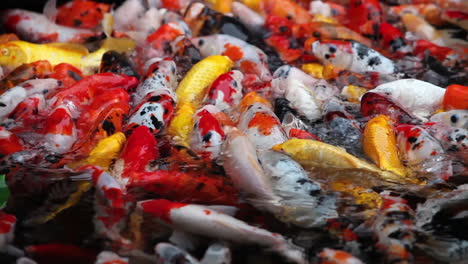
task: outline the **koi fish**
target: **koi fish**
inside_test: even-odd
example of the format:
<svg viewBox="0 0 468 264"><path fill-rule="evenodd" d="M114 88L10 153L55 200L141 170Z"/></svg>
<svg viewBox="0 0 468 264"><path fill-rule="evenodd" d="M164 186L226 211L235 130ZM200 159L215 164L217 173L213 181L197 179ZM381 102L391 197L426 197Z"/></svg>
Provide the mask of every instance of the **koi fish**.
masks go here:
<svg viewBox="0 0 468 264"><path fill-rule="evenodd" d="M386 83L378 86L367 93L375 93L385 98L387 98L398 105L405 111L415 117L423 121L427 121L430 116L437 110L441 108L445 90L442 88L434 85L430 83L421 81L416 79L403 79Z"/></svg>
<svg viewBox="0 0 468 264"><path fill-rule="evenodd" d="M240 129L245 133L254 144L257 149L269 149L274 145L279 144L287 140L287 136L283 129L279 120L269 107L259 103L254 103L244 112L240 116L238 127Z"/></svg>
<svg viewBox="0 0 468 264"><path fill-rule="evenodd" d="M221 111L229 112L232 107L237 106L240 102L242 98L242 81L244 77L240 71L234 70L220 75L212 84L207 97L206 102L215 106Z"/></svg>
<svg viewBox="0 0 468 264"><path fill-rule="evenodd" d="M244 222L206 206L191 204L177 203L166 200L145 200L137 203L137 209L142 213L150 216L162 224L172 227L173 229L200 235L234 242L242 244L256 244L271 249L291 261L297 263L307 263L304 258L302 250L296 246L291 244L280 234L272 233L267 230L248 225Z"/></svg>
<svg viewBox="0 0 468 264"><path fill-rule="evenodd" d="M361 160L348 153L341 148L321 142L312 140L296 139L291 139L283 143L272 147L273 150L284 152L302 165L307 169L317 168L321 169L338 170L356 170L376 175L383 180L392 183L398 183L413 182L413 180L388 172L381 170L374 165Z"/></svg>
<svg viewBox="0 0 468 264"><path fill-rule="evenodd" d="M160 132L164 130L164 128L168 126L173 117L175 110L176 103L172 95L167 93L164 91L157 90L149 93L143 98L141 103L135 107L133 111L130 113L130 117L127 124L127 128L131 129L141 125L146 126L155 134Z"/></svg>
<svg viewBox="0 0 468 264"><path fill-rule="evenodd" d="M50 90L51 92L60 87L58 80L48 78L50 79L42 79L30 80L22 83L14 87L7 90L0 95L0 119L4 118L12 112L13 112L18 105L27 98L36 94L47 94Z"/></svg>
<svg viewBox="0 0 468 264"><path fill-rule="evenodd" d="M453 127L462 128L468 128L468 110L450 110L450 111L438 113L430 117L430 122L442 123L443 124L449 125Z"/></svg>
<svg viewBox="0 0 468 264"><path fill-rule="evenodd" d="M223 55L228 57L236 64L236 68L240 70L244 74L245 78L251 78L252 75L257 77L260 82L266 82L271 80L271 75L267 63L267 56L262 50L242 40L228 35L219 34L215 35L194 38L191 40L200 51L203 57L214 55Z"/></svg>
<svg viewBox="0 0 468 264"><path fill-rule="evenodd" d="M392 74L398 72L398 70L394 62L384 56L378 52L356 41L334 40L318 40L312 43L312 53L324 64L330 63L337 67L358 73L373 72L377 72L381 74Z"/></svg>
<svg viewBox="0 0 468 264"><path fill-rule="evenodd" d="M104 12L105 13L109 12L111 6L108 4L91 1L71 1L61 6L57 9L56 20L58 24L70 27L80 28L87 29L92 29L99 25L104 16ZM83 12L83 10L87 10L89 12Z"/></svg>
<svg viewBox="0 0 468 264"><path fill-rule="evenodd" d="M423 127L414 125L403 124L396 126L397 135L396 139L398 149L403 161L414 170L436 174L441 176L441 179L448 179L453 174L452 169L451 161L447 156L439 141L429 134L429 132Z"/></svg>
<svg viewBox="0 0 468 264"><path fill-rule="evenodd" d="M369 156L380 169L390 171L401 176L406 176L408 172L401 162L398 155L398 150L396 144L396 136L389 117L384 115L380 115L368 121L364 130L363 145L363 149L367 156Z"/></svg>
<svg viewBox="0 0 468 264"><path fill-rule="evenodd" d="M325 248L319 254L319 258L320 256L321 260L320 264L363 264L363 262L357 258L348 253L344 251L331 249L327 248Z"/></svg>
<svg viewBox="0 0 468 264"><path fill-rule="evenodd" d="M0 62L0 66L13 69L23 64L41 60L48 60L52 66L62 63L68 63L78 68L86 74L90 74L97 70L101 62L102 55L109 50L115 50L119 52L123 52L131 50L134 44L130 39L119 39L113 38L111 39L106 39L102 45L101 48L92 53L89 53L85 46L82 46L78 44L63 43L36 44L23 41L11 41L0 45L0 50L2 54Z"/></svg>
<svg viewBox="0 0 468 264"><path fill-rule="evenodd" d="M68 152L74 144L78 137L77 130L71 114L69 110L65 107L57 107L51 114L47 119L44 130L44 147L48 150L60 154Z"/></svg>
<svg viewBox="0 0 468 264"><path fill-rule="evenodd" d="M275 79L273 79L272 84L273 91L272 94L273 99L280 98L284 98L290 101L291 107L310 121L314 121L318 119L322 116L321 109L324 103L330 99L333 95L338 94L338 89L330 85L322 80L318 80L294 67L288 66L282 66L275 71L274 75Z"/></svg>
<svg viewBox="0 0 468 264"><path fill-rule="evenodd" d="M208 160L212 160L216 159L219 155L221 150L221 146L225 139L225 134L221 124L212 113L208 110L206 108L212 105L207 105L195 113L194 122L194 126L191 133L190 139L190 143L191 149L197 153L203 158Z"/></svg>
<svg viewBox="0 0 468 264"><path fill-rule="evenodd" d="M439 196L435 196L428 199L423 204L419 204L416 210L415 225L420 231L418 235L420 237L416 243L417 248L422 249L435 259L442 261L464 261L467 256L468 241L465 235L462 231L466 226L467 206L467 193L466 185L460 185L457 189ZM444 217L439 217L439 215L444 215Z"/></svg>
<svg viewBox="0 0 468 264"><path fill-rule="evenodd" d="M177 143L188 146L188 140L190 132L193 126L192 116L197 108L200 106L210 86L214 80L222 74L228 72L233 65L233 62L226 56L213 55L206 58L194 65L180 83L176 91L177 98L178 102L175 115L168 129L168 134L172 136Z"/></svg>
<svg viewBox="0 0 468 264"><path fill-rule="evenodd" d="M347 26L351 29L371 39L376 40L378 36L378 30L380 25L383 21L383 16L382 9L378 0L366 0L362 1L358 0L351 0L349 4L349 8L347 11L348 17L347 15L348 21Z"/></svg>
<svg viewBox="0 0 468 264"><path fill-rule="evenodd" d="M21 139L19 138L8 130L3 127L0 127L0 156L6 156L13 153L21 151L24 147Z"/></svg>
<svg viewBox="0 0 468 264"><path fill-rule="evenodd" d="M468 109L468 92L467 86L466 86L455 84L448 86L445 91L443 99L443 107L445 110L460 109Z"/></svg>
<svg viewBox="0 0 468 264"><path fill-rule="evenodd" d="M144 172L148 170L150 162L159 158L159 150L157 147L157 142L153 134L148 127L142 125L134 129L128 138L120 154L118 159L112 168L111 173L123 186L127 185L130 180L131 182L134 173Z"/></svg>
<svg viewBox="0 0 468 264"><path fill-rule="evenodd" d="M413 222L414 218L414 212L407 204L407 200L394 195L389 191L384 191L381 195L383 198L383 203L379 213L372 224L372 228L377 239L377 247L385 253L386 262L390 263L394 262L409 263L414 259L410 252L413 248L413 244L416 240L415 230Z"/></svg>
<svg viewBox="0 0 468 264"><path fill-rule="evenodd" d="M123 257L120 256L113 252L109 251L102 251L97 255L95 264L128 264L129 262L129 258Z"/></svg>
<svg viewBox="0 0 468 264"><path fill-rule="evenodd" d="M69 42L82 43L90 38L98 35L99 34L88 29L79 29L56 24L43 15L35 12L19 9L12 9L10 10L6 10L2 15L2 24L8 29L18 35L22 39L33 42L38 43L63 42ZM48 56L49 59L52 56Z"/></svg>
<svg viewBox="0 0 468 264"><path fill-rule="evenodd" d="M228 133L227 138L223 146L223 166L228 175L232 179L233 183L242 193L246 195L247 201L251 202L257 208L271 212L280 220L289 223L304 227L321 226L327 219L336 216L334 197L323 193L320 185L310 179L300 165L283 154L264 150L257 155L253 145L245 134L234 128Z"/></svg>

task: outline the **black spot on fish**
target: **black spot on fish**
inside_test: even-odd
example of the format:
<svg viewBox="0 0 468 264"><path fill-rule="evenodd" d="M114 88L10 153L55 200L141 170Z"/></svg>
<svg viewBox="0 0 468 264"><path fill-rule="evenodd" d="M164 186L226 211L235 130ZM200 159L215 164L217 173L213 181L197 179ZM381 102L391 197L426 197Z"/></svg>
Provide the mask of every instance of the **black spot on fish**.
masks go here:
<svg viewBox="0 0 468 264"><path fill-rule="evenodd" d="M313 37L319 38L321 35L321 33L317 31L314 31L313 33Z"/></svg>
<svg viewBox="0 0 468 264"><path fill-rule="evenodd" d="M377 56L370 58L368 62L368 66L372 67L372 66L376 65L376 66L381 64L381 59Z"/></svg>
<svg viewBox="0 0 468 264"><path fill-rule="evenodd" d="M415 150L420 146L421 142L419 142L417 143L412 146L412 150Z"/></svg>
<svg viewBox="0 0 468 264"><path fill-rule="evenodd" d="M449 152L458 152L460 150L457 146L453 145L452 145L446 150Z"/></svg>
<svg viewBox="0 0 468 264"><path fill-rule="evenodd" d="M155 96L153 96L148 99L148 102L159 102L161 100L161 96L159 95Z"/></svg>
<svg viewBox="0 0 468 264"><path fill-rule="evenodd" d="M458 118L456 114L452 115L450 119L452 123L457 123L458 122Z"/></svg>
<svg viewBox="0 0 468 264"><path fill-rule="evenodd" d="M330 57L330 55L329 54L325 54L324 58L325 56L325 59L329 59Z"/></svg>
<svg viewBox="0 0 468 264"><path fill-rule="evenodd" d="M358 58L362 60L369 55L369 51L370 49L366 46L355 42L353 46L355 46L355 47L357 51Z"/></svg>
<svg viewBox="0 0 468 264"><path fill-rule="evenodd" d="M45 160L52 163L56 163L60 161L62 158L62 156L57 154L48 154L50 155L45 156Z"/></svg>
<svg viewBox="0 0 468 264"><path fill-rule="evenodd" d="M82 25L82 21L78 19L74 19L73 21L73 25L77 27L81 25Z"/></svg>
<svg viewBox="0 0 468 264"><path fill-rule="evenodd" d="M300 179L296 181L298 183L302 185L310 181L306 179Z"/></svg>
<svg viewBox="0 0 468 264"><path fill-rule="evenodd" d="M6 107L6 104L2 102L0 102L0 107Z"/></svg>
<svg viewBox="0 0 468 264"><path fill-rule="evenodd" d="M312 196L317 196L322 192L319 190L311 190L310 192L309 190L309 195Z"/></svg>
<svg viewBox="0 0 468 264"><path fill-rule="evenodd" d="M232 83L233 86L236 87L238 86L238 84L236 80L233 80Z"/></svg>
<svg viewBox="0 0 468 264"><path fill-rule="evenodd" d="M389 44L390 44L391 49L394 53L396 51L405 45L405 40L400 37L397 38L392 40L391 40Z"/></svg>
<svg viewBox="0 0 468 264"><path fill-rule="evenodd" d="M205 184L206 183L200 183L196 186L196 190L199 191L204 188Z"/></svg>
<svg viewBox="0 0 468 264"><path fill-rule="evenodd" d="M78 81L82 79L79 75L72 71L68 71L67 73L73 80Z"/></svg>
<svg viewBox="0 0 468 264"><path fill-rule="evenodd" d="M209 142L211 138L212 134L211 130L210 132L209 132L205 135L203 137L202 141L205 142Z"/></svg>
<svg viewBox="0 0 468 264"><path fill-rule="evenodd" d="M463 141L466 137L466 135L459 135L457 136L456 137L456 141L459 142Z"/></svg>
<svg viewBox="0 0 468 264"><path fill-rule="evenodd" d="M163 127L163 123L156 118L156 117L152 115L150 118L151 120L152 125L156 128L155 129L159 130Z"/></svg>
<svg viewBox="0 0 468 264"><path fill-rule="evenodd" d="M202 39L201 38L198 42L199 47L200 46L204 45L204 40Z"/></svg>
<svg viewBox="0 0 468 264"><path fill-rule="evenodd" d="M289 44L289 48L292 49L299 49L301 47L298 41L294 38L292 38L291 40L290 38Z"/></svg>
<svg viewBox="0 0 468 264"><path fill-rule="evenodd" d="M279 31L283 33L287 31L289 29L285 26L280 26L278 29Z"/></svg>
<svg viewBox="0 0 468 264"><path fill-rule="evenodd" d="M110 135L114 134L116 129L113 123L107 120L104 120L102 123L102 128L106 131L108 135Z"/></svg>
<svg viewBox="0 0 468 264"><path fill-rule="evenodd" d="M329 49L330 53L335 53L337 49L336 48L336 47L332 45L328 47L330 48Z"/></svg>

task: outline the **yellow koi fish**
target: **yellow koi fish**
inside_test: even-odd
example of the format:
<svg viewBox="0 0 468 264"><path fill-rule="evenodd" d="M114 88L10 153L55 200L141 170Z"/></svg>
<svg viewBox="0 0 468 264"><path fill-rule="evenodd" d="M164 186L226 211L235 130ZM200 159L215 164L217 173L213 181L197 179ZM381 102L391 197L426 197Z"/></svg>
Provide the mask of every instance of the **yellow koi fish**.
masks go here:
<svg viewBox="0 0 468 264"><path fill-rule="evenodd" d="M99 66L101 62L102 55L109 50L114 50L118 52L125 52L134 48L135 44L131 39L125 38L107 38L99 49L91 53L88 50L85 46L79 44L63 43L37 44L18 40L0 44L0 66L5 67L11 71L15 68L24 64L30 63L41 60L48 60L52 66L62 63L68 63L80 69L86 75L94 73Z"/></svg>
<svg viewBox="0 0 468 264"><path fill-rule="evenodd" d="M194 113L200 106L211 84L218 76L227 72L234 66L234 62L225 56L215 55L207 57L193 66L180 83L176 91L178 102L175 115L168 128L168 134L172 136L176 144L188 147L189 146L188 139L194 124L192 118Z"/></svg>
<svg viewBox="0 0 468 264"><path fill-rule="evenodd" d="M363 145L363 149L366 155L374 161L380 169L392 172L401 176L405 176L407 173L407 169L403 165L399 159L395 133L392 128L390 117L384 115L380 115L371 119L367 124L364 130Z"/></svg>
<svg viewBox="0 0 468 264"><path fill-rule="evenodd" d="M290 139L290 140L272 147L273 150L285 152L307 169L323 169L346 170L356 170L376 175L383 180L392 183L409 183L410 179L398 175L388 171L384 171L372 164L366 162L348 153L344 149L329 144L313 140L299 139Z"/></svg>

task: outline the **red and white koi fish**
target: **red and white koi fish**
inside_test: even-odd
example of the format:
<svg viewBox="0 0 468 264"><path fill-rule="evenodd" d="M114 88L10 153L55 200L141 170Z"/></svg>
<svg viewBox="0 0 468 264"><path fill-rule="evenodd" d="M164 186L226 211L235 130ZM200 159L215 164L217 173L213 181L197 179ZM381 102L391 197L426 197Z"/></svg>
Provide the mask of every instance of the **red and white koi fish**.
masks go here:
<svg viewBox="0 0 468 264"><path fill-rule="evenodd" d="M245 133L254 144L257 149L269 149L274 145L282 143L288 139L286 134L281 125L281 123L278 118L268 106L261 103L252 103L240 116L238 127L240 129Z"/></svg>
<svg viewBox="0 0 468 264"><path fill-rule="evenodd" d="M159 150L154 135L147 126L142 125L134 129L128 138L118 160L115 163L112 169L112 175L120 182L122 186L126 186L133 178L133 174L142 172L149 171L149 164L150 162L159 158Z"/></svg>
<svg viewBox="0 0 468 264"><path fill-rule="evenodd" d="M46 94L50 91L57 89L60 85L59 80L48 78L50 79L36 79L26 81L14 87L7 90L0 95L0 120L8 115L15 110L15 109L22 101L31 96L37 94Z"/></svg>
<svg viewBox="0 0 468 264"><path fill-rule="evenodd" d="M123 257L120 256L113 252L109 251L103 251L97 255L96 259L95 264L128 264L129 262L129 258Z"/></svg>
<svg viewBox="0 0 468 264"><path fill-rule="evenodd" d="M416 239L414 231L415 231L413 222L414 214L413 210L407 205L407 201L400 197L394 195L389 191L384 191L381 195L383 199L383 203L379 213L373 223L372 228L378 240L377 245L378 248L385 253L386 262L391 263L411 263L413 258L410 252Z"/></svg>
<svg viewBox="0 0 468 264"><path fill-rule="evenodd" d="M427 121L428 119L434 112L442 107L442 101L445 93L445 89L427 82L422 81L415 79L402 79L395 81L386 83L378 86L374 89L369 91L368 93L375 93L389 99L408 113L417 118L423 121Z"/></svg>
<svg viewBox="0 0 468 264"><path fill-rule="evenodd" d="M44 147L48 150L59 154L68 152L71 148L77 139L77 129L74 122L71 114L67 107L59 107L54 109L50 116L47 118L43 134L44 134Z"/></svg>
<svg viewBox="0 0 468 264"><path fill-rule="evenodd" d="M390 74L397 73L398 70L394 62L384 56L378 52L356 41L340 40L318 40L312 43L312 52L323 64L331 64L336 67L348 70L356 73L377 72L381 74Z"/></svg>
<svg viewBox="0 0 468 264"><path fill-rule="evenodd" d="M217 211L206 206L191 204L177 203L166 200L145 200L137 203L137 210L144 214L149 215L162 224L172 227L173 229L198 235L230 241L243 244L256 244L267 248L276 252L291 261L297 263L308 263L304 258L302 250L296 246L291 244L282 236L276 233L272 233L267 230L248 225L244 222L226 214Z"/></svg>
<svg viewBox="0 0 468 264"><path fill-rule="evenodd" d="M24 147L21 139L3 127L0 127L0 157L8 155L23 150Z"/></svg>
<svg viewBox="0 0 468 264"><path fill-rule="evenodd" d="M336 87L329 85L325 80L318 80L298 69L289 65L285 65L277 69L274 74L274 78L272 81L272 86L273 90L272 94L272 98L286 98L290 103L291 108L295 109L299 114L311 121L314 121L322 117L322 105L331 98L339 93L339 91Z"/></svg>
<svg viewBox="0 0 468 264"><path fill-rule="evenodd" d="M201 156L203 159L210 160L215 159L220 155L221 147L225 139L225 134L222 125L211 112L205 108L209 107L213 105L207 105L195 113L194 120L194 126L191 132L190 141L190 145L191 149Z"/></svg>
<svg viewBox="0 0 468 264"><path fill-rule="evenodd" d="M228 112L232 107L237 106L240 102L243 96L242 89L243 74L240 71L234 70L220 75L212 84L208 92L206 102L215 106L221 111Z"/></svg>
<svg viewBox="0 0 468 264"><path fill-rule="evenodd" d="M236 63L236 67L245 75L244 84L248 79L250 84L261 83L270 81L272 77L267 64L267 55L260 49L240 39L227 35L220 34L194 38L192 40L193 44L200 50L202 56L205 57L213 55L223 55L227 56ZM255 81L251 82L252 79L258 79Z"/></svg>
<svg viewBox="0 0 468 264"><path fill-rule="evenodd" d="M64 42L71 42L80 43L84 42L89 38L99 35L95 32L87 29L80 29L58 25L51 21L45 16L35 12L19 9L12 9L3 12L1 21L5 27L25 40L37 43Z"/></svg>
<svg viewBox="0 0 468 264"><path fill-rule="evenodd" d="M363 264L363 262L357 258L350 254L346 252L341 250L337 250L326 248L325 248L319 253L319 257L321 258L320 264Z"/></svg>

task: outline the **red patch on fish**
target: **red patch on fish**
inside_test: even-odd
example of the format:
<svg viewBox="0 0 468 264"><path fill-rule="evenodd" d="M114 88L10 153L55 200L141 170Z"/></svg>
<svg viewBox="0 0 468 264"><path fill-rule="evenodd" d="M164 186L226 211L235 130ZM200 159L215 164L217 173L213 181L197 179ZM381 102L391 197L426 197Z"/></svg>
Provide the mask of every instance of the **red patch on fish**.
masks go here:
<svg viewBox="0 0 468 264"><path fill-rule="evenodd" d="M141 205L143 212L147 213L164 221L167 223L172 223L172 221L170 217L171 210L180 208L185 206L188 204L172 202L164 199L159 199L157 200L153 200L142 202Z"/></svg>
<svg viewBox="0 0 468 264"><path fill-rule="evenodd" d="M232 96L236 91L233 87L232 89L234 78L233 80L232 74L228 72L219 76L212 84L208 95L208 98L214 100L217 98L219 93L222 92L224 96L223 97L223 101L224 101L229 104L231 104L233 100L232 101Z"/></svg>
<svg viewBox="0 0 468 264"><path fill-rule="evenodd" d="M44 133L48 133L71 136L72 135L74 127L74 123L72 118L66 109L62 108L57 108L49 117L46 122Z"/></svg>
<svg viewBox="0 0 468 264"><path fill-rule="evenodd" d="M264 135L270 135L272 131L272 130L275 126L280 125L277 119L274 117L270 115L261 112L257 112L254 116L250 121L248 125L249 128L253 127L257 127L260 133Z"/></svg>
<svg viewBox="0 0 468 264"><path fill-rule="evenodd" d="M200 132L202 136L203 137L212 131L214 131L219 134L223 139L225 136L224 132L219 122L211 113L206 110L202 110L196 115L200 116L200 120L198 122L198 129L200 129Z"/></svg>
<svg viewBox="0 0 468 264"><path fill-rule="evenodd" d="M5 25L6 28L11 31L14 31L18 23L23 19L28 19L27 17L23 18L22 16L18 15L12 15L6 20Z"/></svg>
<svg viewBox="0 0 468 264"><path fill-rule="evenodd" d="M225 49L222 55L228 56L231 60L236 61L237 61L243 58L244 54L241 48L237 46L233 45L229 43L227 43L224 46Z"/></svg>
<svg viewBox="0 0 468 264"><path fill-rule="evenodd" d="M304 130L293 128L292 127L289 131L289 138L307 139L311 139L319 141L321 141L318 137Z"/></svg>
<svg viewBox="0 0 468 264"><path fill-rule="evenodd" d="M212 212L208 210L204 210L204 212L206 215L210 215L211 213Z"/></svg>
<svg viewBox="0 0 468 264"><path fill-rule="evenodd" d="M445 14L448 17L453 19L462 20L467 20L468 18L468 13L463 12L459 11L446 11Z"/></svg>

